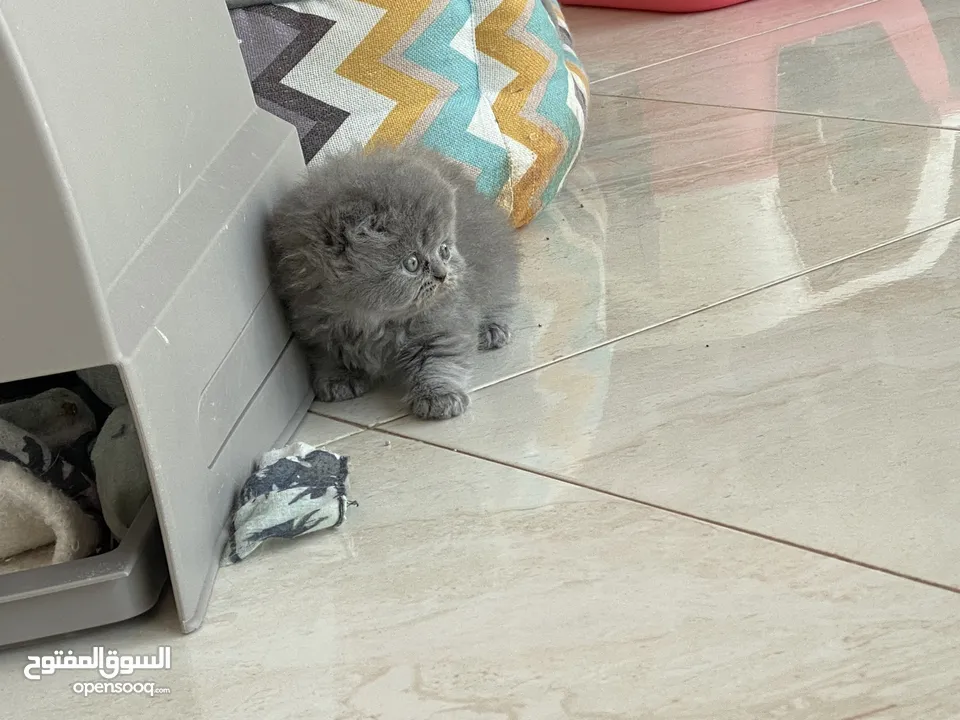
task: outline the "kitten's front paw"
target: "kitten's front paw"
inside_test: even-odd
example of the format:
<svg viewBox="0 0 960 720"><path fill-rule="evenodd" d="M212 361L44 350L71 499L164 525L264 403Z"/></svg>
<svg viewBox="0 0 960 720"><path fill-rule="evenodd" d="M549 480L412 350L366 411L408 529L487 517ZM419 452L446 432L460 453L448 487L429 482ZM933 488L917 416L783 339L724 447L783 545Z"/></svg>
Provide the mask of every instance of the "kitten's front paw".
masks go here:
<svg viewBox="0 0 960 720"><path fill-rule="evenodd" d="M354 375L344 375L335 377L323 376L314 376L313 387L318 400L325 402L334 402L343 401L360 397L370 389L370 384L365 378Z"/></svg>
<svg viewBox="0 0 960 720"><path fill-rule="evenodd" d="M483 325L480 329L479 340L479 349L484 351L502 348L510 342L511 335L508 327L504 324L492 322Z"/></svg>
<svg viewBox="0 0 960 720"><path fill-rule="evenodd" d="M469 404L469 397L466 392L457 388L441 388L443 389L415 391L411 401L411 410L416 417L427 420L437 420L454 418L462 414L467 408Z"/></svg>

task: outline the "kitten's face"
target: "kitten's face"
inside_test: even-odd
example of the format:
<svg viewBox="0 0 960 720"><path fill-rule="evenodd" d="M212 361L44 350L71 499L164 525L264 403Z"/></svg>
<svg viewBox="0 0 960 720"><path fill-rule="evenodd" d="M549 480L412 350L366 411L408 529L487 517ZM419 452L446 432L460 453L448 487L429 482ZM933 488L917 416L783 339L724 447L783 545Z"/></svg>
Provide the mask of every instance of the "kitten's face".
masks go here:
<svg viewBox="0 0 960 720"><path fill-rule="evenodd" d="M407 198L394 198L395 203L389 204L381 199L368 203L359 221L345 228L347 242L342 257L345 267L343 278L353 306L368 313L388 318L410 317L443 300L457 285L466 266L456 247L454 197L450 188L431 188Z"/></svg>

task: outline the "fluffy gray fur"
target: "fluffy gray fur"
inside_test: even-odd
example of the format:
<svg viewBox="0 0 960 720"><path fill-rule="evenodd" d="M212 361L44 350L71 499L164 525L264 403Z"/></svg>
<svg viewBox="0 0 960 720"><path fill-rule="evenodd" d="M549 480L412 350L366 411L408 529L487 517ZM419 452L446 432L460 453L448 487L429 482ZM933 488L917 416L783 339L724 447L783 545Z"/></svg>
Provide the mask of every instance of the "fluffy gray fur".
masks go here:
<svg viewBox="0 0 960 720"><path fill-rule="evenodd" d="M427 150L381 150L370 154L348 153L327 160L277 205L268 224L267 243L273 283L292 327L310 360L313 386L319 399L328 402L359 397L381 381L398 380L407 391L406 399L413 413L424 420L457 417L468 407L468 376L477 351L504 347L510 338L508 318L514 301L518 261L515 234L504 213L480 192L459 166Z"/></svg>

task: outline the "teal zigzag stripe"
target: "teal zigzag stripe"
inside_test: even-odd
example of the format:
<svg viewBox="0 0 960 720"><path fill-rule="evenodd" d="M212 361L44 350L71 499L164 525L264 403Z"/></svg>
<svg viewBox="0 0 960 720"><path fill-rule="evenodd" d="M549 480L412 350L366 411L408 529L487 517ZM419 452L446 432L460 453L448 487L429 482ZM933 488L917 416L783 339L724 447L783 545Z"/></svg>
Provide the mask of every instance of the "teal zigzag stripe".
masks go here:
<svg viewBox="0 0 960 720"><path fill-rule="evenodd" d="M469 2L450 2L437 18L405 52L407 59L458 84L458 88L445 103L438 116L424 134L421 142L428 147L475 167L481 171L476 183L479 191L494 198L509 179L509 159L505 149L469 133L467 129L476 112L481 93L477 65L452 48L450 44L453 38L470 19L471 7Z"/></svg>

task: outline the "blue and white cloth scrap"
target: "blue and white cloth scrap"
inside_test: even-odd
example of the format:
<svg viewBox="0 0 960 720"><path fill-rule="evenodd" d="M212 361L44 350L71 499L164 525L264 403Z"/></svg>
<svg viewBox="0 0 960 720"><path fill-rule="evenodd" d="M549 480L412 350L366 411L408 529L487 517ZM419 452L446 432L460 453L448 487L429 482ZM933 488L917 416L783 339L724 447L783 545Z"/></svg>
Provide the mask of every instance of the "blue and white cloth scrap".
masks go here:
<svg viewBox="0 0 960 720"><path fill-rule="evenodd" d="M293 444L267 452L259 460L256 471L244 484L236 496L229 529L229 535L220 566L234 564L246 558L264 542L273 538L291 539L320 530L338 527L344 521L348 498L348 458L302 443Z"/></svg>

